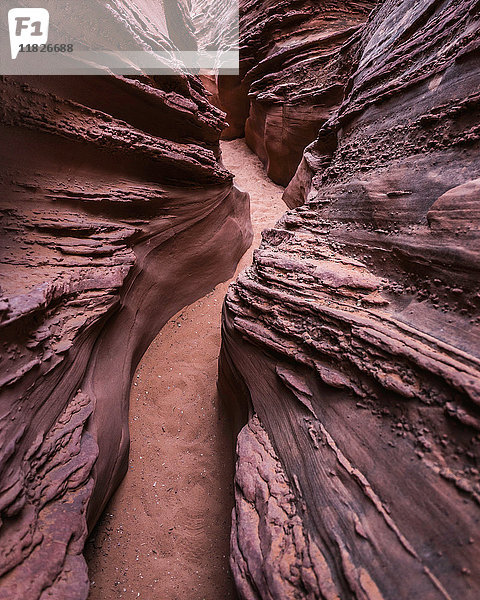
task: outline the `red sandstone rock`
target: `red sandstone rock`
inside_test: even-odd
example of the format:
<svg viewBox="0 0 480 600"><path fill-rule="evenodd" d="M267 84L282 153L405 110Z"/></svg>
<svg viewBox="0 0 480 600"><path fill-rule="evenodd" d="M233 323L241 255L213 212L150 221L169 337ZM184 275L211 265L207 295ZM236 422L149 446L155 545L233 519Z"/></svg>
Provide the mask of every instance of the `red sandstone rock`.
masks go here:
<svg viewBox="0 0 480 600"><path fill-rule="evenodd" d="M128 454L128 401L131 377L141 356L163 324L182 307L208 292L219 282L229 277L251 240L248 196L232 186L232 176L217 160L223 115L209 103L198 79L184 76L132 79L113 77L2 79L0 87L2 254L2 297L0 301L2 342L1 368L0 541L0 598L15 600L45 599L80 600L88 595L88 578L82 552L85 538L126 471Z"/></svg>
<svg viewBox="0 0 480 600"><path fill-rule="evenodd" d="M242 599L324 598L401 599L422 598L477 599L480 594L479 539L480 497L480 281L479 192L480 161L479 90L479 3L474 1L420 2L387 0L375 11L352 49L355 58L345 100L306 151L303 162L285 195L291 209L273 229L266 231L253 263L232 286L225 303L219 387L235 418L239 433L231 564Z"/></svg>
<svg viewBox="0 0 480 600"><path fill-rule="evenodd" d="M241 60L239 78L221 76L218 81L219 105L227 114L228 127L222 136L229 139L245 135L247 143L263 162L270 178L277 183L287 185L293 176L301 159L304 148L315 139L319 129L334 112L342 101L349 71L348 64L352 54L350 45L344 46L342 56L339 51L346 40L355 37L374 4L373 0L364 0L352 2L313 2L309 0L285 0L281 2L260 0L243 0L240 4Z"/></svg>

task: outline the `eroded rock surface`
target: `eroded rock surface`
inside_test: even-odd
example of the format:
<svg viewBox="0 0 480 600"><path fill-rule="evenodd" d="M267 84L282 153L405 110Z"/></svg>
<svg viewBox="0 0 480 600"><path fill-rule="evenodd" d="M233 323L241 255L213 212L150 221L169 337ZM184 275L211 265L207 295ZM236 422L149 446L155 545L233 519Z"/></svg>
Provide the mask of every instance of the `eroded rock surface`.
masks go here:
<svg viewBox="0 0 480 600"><path fill-rule="evenodd" d="M241 0L240 5L240 74L238 78L220 76L218 83L218 100L222 109L226 111L229 126L222 135L229 138L245 136L248 144L263 162L270 178L278 184L288 185L301 159L304 148L315 139L319 129L335 111L343 99L348 78L350 61L353 57L350 44L343 46L348 39L355 39L374 4L374 0L339 1L285 0L281 2L266 0Z"/></svg>
<svg viewBox="0 0 480 600"><path fill-rule="evenodd" d="M242 599L325 598L360 599L479 598L480 440L480 247L479 2L385 1L375 11L351 51L357 56L345 101L308 149L285 197L292 207L274 228L266 231L253 263L231 287L224 307L224 334L218 386L240 429L237 448L236 504L232 532L232 566Z"/></svg>
<svg viewBox="0 0 480 600"><path fill-rule="evenodd" d="M207 101L205 91L197 79L181 75L163 78L123 77L1 79L0 90L2 257L1 335L2 339L0 498L2 525L0 531L0 598L24 600L42 598L78 600L87 598L88 580L82 549L87 534L126 471L128 452L128 397L134 368L156 333L171 316L233 274L237 262L251 241L248 195L233 187L231 174L220 165L218 143L224 116Z"/></svg>

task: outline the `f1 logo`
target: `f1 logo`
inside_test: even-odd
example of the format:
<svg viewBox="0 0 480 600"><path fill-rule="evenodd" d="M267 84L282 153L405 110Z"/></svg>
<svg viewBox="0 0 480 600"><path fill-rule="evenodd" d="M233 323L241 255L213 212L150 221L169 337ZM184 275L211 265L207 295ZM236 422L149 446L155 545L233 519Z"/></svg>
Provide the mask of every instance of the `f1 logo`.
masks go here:
<svg viewBox="0 0 480 600"><path fill-rule="evenodd" d="M21 45L34 44L42 45L47 43L48 39L49 21L49 11L43 8L18 8L9 10L8 17L11 51L12 59L16 59L18 55Z"/></svg>

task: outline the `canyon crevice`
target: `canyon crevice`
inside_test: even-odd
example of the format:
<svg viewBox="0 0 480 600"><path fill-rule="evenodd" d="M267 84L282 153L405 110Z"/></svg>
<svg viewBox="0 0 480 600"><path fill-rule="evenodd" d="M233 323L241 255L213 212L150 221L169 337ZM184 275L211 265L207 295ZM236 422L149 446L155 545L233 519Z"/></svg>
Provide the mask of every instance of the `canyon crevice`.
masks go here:
<svg viewBox="0 0 480 600"><path fill-rule="evenodd" d="M215 100L226 113L228 126L221 136L227 139L245 136L247 143L262 161L270 178L278 184L288 185L301 160L304 148L315 139L319 129L337 109L343 98L349 72L349 63L353 58L352 43L376 2L372 0L339 1L285 0L281 2L265 0L243 0L240 4L240 73L238 77L219 76L218 81L218 93Z"/></svg>
<svg viewBox="0 0 480 600"><path fill-rule="evenodd" d="M220 350L222 304L229 285L225 282L218 285L205 297L183 309L164 326L139 363L130 396L130 449L129 470L88 542L86 551L91 587L89 600L113 600L120 596L127 599L144 598L180 598L184 600L203 598L237 599L229 567L229 535L233 503L234 446L228 415L219 401L216 388L218 355ZM242 139L221 143L222 162L235 176L235 185L249 194L251 219L254 241L237 266L237 274L252 262L253 249L261 242L261 231L276 222L284 212L283 189L269 181L258 158L250 151Z"/></svg>
<svg viewBox="0 0 480 600"><path fill-rule="evenodd" d="M0 600L86 600L89 590L84 542L128 470L129 398L136 365L168 319L232 277L253 238L248 194L234 187L233 175L223 164L218 140L244 136L274 182L287 186L283 198L289 209L258 238L224 300L217 389L236 436L235 502L230 539L230 565L240 600L364 600L455 599L476 600L480 596L479 534L480 470L480 2L476 0L363 0L319 2L308 0L242 0L240 4L241 57L239 77L194 75L0 78L1 343L0 425ZM170 3L168 12L147 0L125 13L123 0L113 0L128 31L158 36L170 51L177 42L205 49L224 33L220 14L214 32L201 29L207 1ZM167 36L169 20L181 25L176 40ZM205 351L212 386L211 368L219 347Z"/></svg>
<svg viewBox="0 0 480 600"><path fill-rule="evenodd" d="M231 543L233 573L242 599L319 598L398 599L479 597L479 516L480 387L479 88L479 3L471 1L385 1L377 6L363 28L339 50L340 61L348 55L345 97L308 147L284 197L291 208L274 227L266 231L252 263L230 288L225 302L219 388L238 429L235 506ZM270 81L282 79L273 69Z"/></svg>

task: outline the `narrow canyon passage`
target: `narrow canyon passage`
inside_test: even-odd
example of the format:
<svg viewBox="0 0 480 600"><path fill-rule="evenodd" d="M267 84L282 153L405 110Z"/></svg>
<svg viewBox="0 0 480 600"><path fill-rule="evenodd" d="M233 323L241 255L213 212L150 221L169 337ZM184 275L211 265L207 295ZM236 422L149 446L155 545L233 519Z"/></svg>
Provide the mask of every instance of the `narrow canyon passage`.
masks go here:
<svg viewBox="0 0 480 600"><path fill-rule="evenodd" d="M145 354L136 372L130 398L130 423L131 443L129 471L87 544L86 551L91 583L90 600L105 600L139 598L166 600L228 599L236 597L228 564L230 520L233 503L233 463L231 435L228 422L221 409L216 393L217 361L221 340L221 314L222 304L229 282L217 286L210 294L180 312L167 323ZM237 273L251 263L253 250L258 247L263 229L274 224L286 209L281 197L283 189L268 179L258 158L248 149L243 139L221 144L225 166L236 175L235 185L251 195L251 215L255 238L252 245L239 264Z"/></svg>

